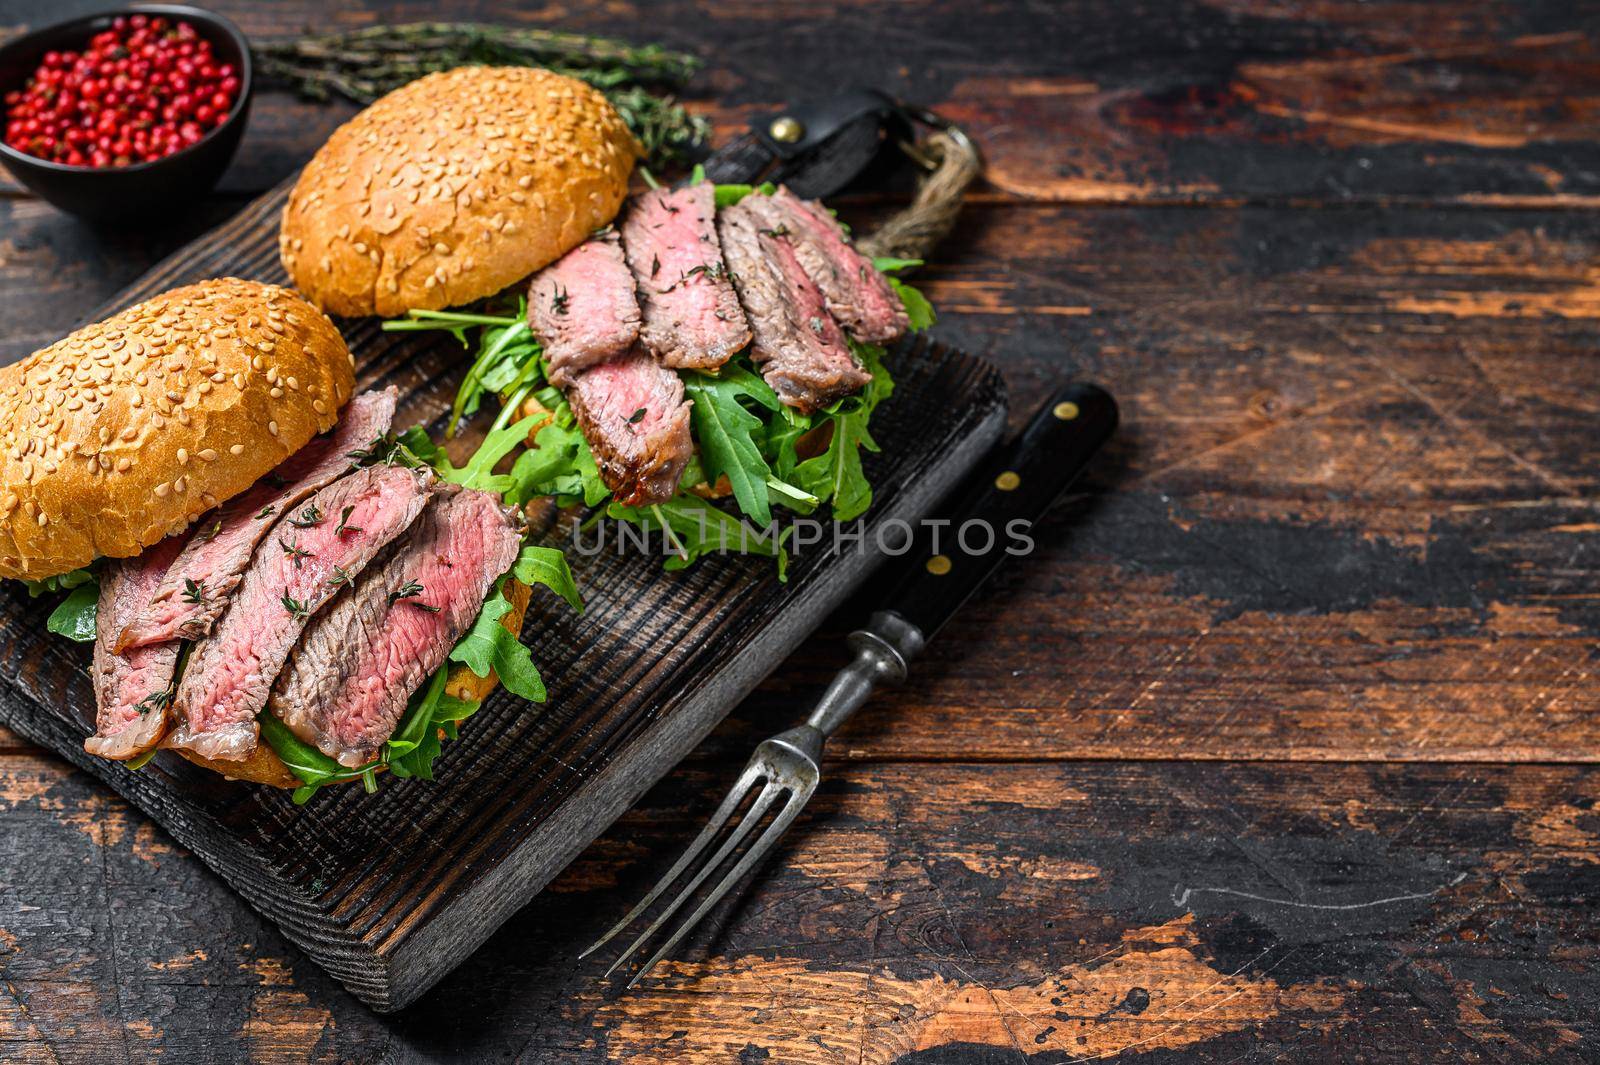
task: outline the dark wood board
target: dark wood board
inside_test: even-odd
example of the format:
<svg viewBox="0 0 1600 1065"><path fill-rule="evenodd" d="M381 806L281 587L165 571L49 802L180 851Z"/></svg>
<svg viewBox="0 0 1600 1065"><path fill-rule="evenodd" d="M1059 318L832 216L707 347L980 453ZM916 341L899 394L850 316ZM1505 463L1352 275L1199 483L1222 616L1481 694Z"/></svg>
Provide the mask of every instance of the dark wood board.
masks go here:
<svg viewBox="0 0 1600 1065"><path fill-rule="evenodd" d="M911 522L926 514L999 437L1006 415L1004 388L992 367L949 348L915 339L890 352L898 388L873 425L882 454L869 458L875 493L862 547L798 549L783 583L771 559L716 555L678 575L661 570L662 555L612 549L569 553L587 604L581 617L547 603L531 611L526 631L551 695L542 709L497 690L436 765L437 782L390 780L372 797L357 787L325 789L301 808L275 789L230 784L167 753L139 772L86 756L80 746L93 721L87 647L70 647L41 630L39 606L14 587L0 596L0 722L94 772L169 830L365 1002L382 1011L404 1007L457 965L690 749L886 558L878 534L883 522ZM402 394L396 424L441 428L465 362L460 345L447 334L383 334L374 318L339 323L356 358L358 388L397 386ZM88 317L92 320L177 285L212 277L239 276L287 284L277 257L277 227L288 189L282 186L162 263ZM576 517L558 523L545 540L571 546Z"/></svg>

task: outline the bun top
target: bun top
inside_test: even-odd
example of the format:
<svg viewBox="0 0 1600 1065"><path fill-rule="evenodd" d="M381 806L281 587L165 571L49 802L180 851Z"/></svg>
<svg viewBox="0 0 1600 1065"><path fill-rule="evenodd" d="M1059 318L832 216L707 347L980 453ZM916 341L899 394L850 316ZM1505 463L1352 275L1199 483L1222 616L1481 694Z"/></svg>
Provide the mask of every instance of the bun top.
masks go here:
<svg viewBox="0 0 1600 1065"><path fill-rule="evenodd" d="M332 314L397 316L412 308L440 309L492 295L564 254L614 217L623 200L639 147L618 113L599 91L571 78L531 68L467 67L431 74L387 94L337 130L302 172L287 202L280 235L280 255L294 286Z"/></svg>
<svg viewBox="0 0 1600 1065"><path fill-rule="evenodd" d="M226 278L175 289L84 328L0 371L0 577L39 579L82 567L99 557L128 557L185 526L220 502L242 491L333 423L353 389L353 362L342 338L328 318L286 288Z"/></svg>

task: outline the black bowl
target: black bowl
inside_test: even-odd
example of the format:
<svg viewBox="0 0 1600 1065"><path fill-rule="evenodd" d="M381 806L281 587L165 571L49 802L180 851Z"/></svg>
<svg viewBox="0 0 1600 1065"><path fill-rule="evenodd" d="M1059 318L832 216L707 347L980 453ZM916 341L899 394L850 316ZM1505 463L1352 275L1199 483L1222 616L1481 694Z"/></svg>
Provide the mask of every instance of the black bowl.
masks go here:
<svg viewBox="0 0 1600 1065"><path fill-rule="evenodd" d="M214 186L235 154L246 124L253 91L252 64L247 40L230 20L199 8L180 4L138 3L121 9L77 19L34 31L0 47L0 94L21 88L49 50L81 50L93 35L109 28L115 17L140 13L187 21L212 45L213 53L239 71L240 92L229 116L194 145L154 161L107 168L66 165L29 155L0 142L0 161L20 183L47 201L70 213L102 222L157 221L159 209L206 194Z"/></svg>

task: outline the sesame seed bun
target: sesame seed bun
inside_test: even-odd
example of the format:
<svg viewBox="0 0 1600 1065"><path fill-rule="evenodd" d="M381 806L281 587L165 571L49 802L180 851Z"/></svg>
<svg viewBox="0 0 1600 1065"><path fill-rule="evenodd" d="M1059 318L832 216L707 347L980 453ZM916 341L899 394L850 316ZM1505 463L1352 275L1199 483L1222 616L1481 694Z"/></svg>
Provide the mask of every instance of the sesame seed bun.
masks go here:
<svg viewBox="0 0 1600 1065"><path fill-rule="evenodd" d="M301 786L302 781L293 774L268 744L262 741L247 759L240 761L224 761L207 759L187 749L178 748L178 753L195 764L212 770L230 779L292 789ZM498 685L498 679L492 670L488 677L480 678L464 665L457 664L450 669L445 688L447 694L467 701L482 702ZM501 618L501 624L513 634L520 634L531 596L531 587L511 579L506 585L506 594L512 608Z"/></svg>
<svg viewBox="0 0 1600 1065"><path fill-rule="evenodd" d="M467 67L428 75L381 98L337 130L302 172L285 208L280 236L281 261L296 287L321 308L332 314L397 316L412 308L441 309L492 295L558 258L613 218L622 204L639 146L614 108L599 91L571 78L531 68Z"/></svg>
<svg viewBox="0 0 1600 1065"><path fill-rule="evenodd" d="M225 278L175 289L86 327L11 366L0 368L0 578L40 579L83 567L100 557L131 557L245 488L332 425L353 389L353 365L344 341L329 319L286 288Z"/></svg>

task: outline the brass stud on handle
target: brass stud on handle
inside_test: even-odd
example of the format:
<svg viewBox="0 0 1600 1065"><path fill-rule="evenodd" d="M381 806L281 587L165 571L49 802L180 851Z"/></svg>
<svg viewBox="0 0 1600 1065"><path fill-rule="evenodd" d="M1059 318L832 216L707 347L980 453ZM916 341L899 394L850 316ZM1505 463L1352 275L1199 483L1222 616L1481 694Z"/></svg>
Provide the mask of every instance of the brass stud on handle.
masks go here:
<svg viewBox="0 0 1600 1065"><path fill-rule="evenodd" d="M932 556L927 562L925 567L929 573L936 576L942 576L948 574L952 568L952 563L949 557L942 554Z"/></svg>
<svg viewBox="0 0 1600 1065"><path fill-rule="evenodd" d="M788 144L797 142L803 137L805 132L804 127L799 121L791 117L784 116L773 120L769 127L769 134L774 141Z"/></svg>
<svg viewBox="0 0 1600 1065"><path fill-rule="evenodd" d="M1020 484L1020 477L1016 472L1008 470L998 475L995 481L995 487L1002 491L1014 491Z"/></svg>
<svg viewBox="0 0 1600 1065"><path fill-rule="evenodd" d="M1053 415L1057 418L1064 421L1076 419L1080 412L1078 405L1070 401L1065 401L1056 405L1053 409Z"/></svg>

